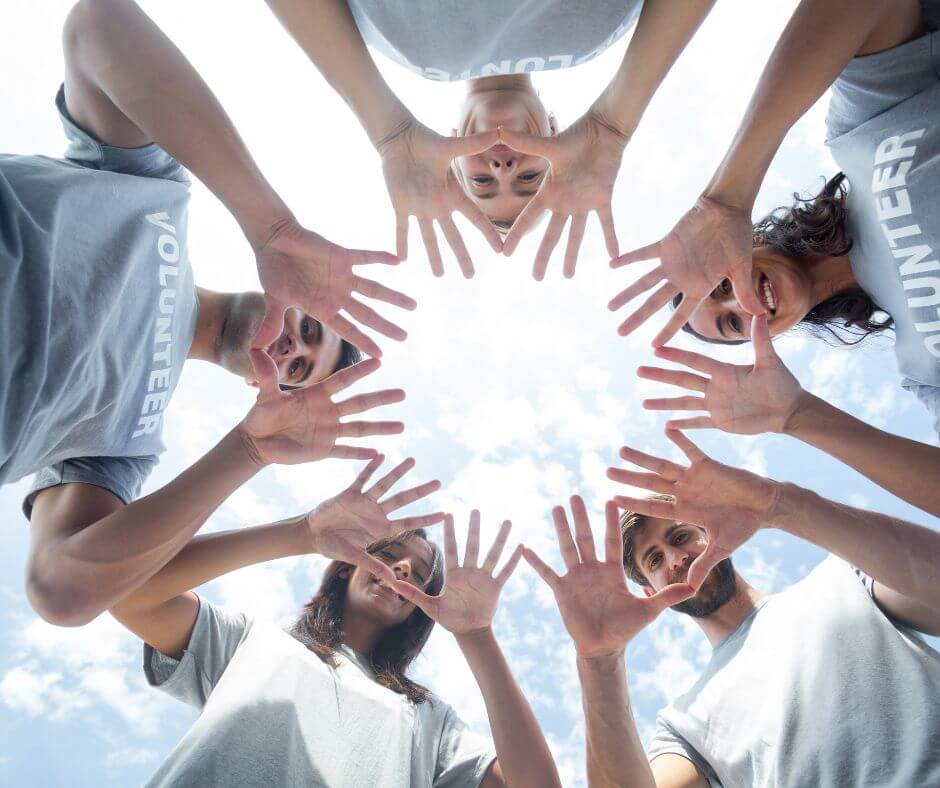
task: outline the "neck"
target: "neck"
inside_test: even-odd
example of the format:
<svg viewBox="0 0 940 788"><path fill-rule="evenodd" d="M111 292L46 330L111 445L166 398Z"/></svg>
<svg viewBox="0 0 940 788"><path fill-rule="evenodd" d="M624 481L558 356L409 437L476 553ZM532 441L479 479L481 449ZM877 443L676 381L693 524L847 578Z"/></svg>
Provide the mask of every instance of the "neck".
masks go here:
<svg viewBox="0 0 940 788"><path fill-rule="evenodd" d="M860 287L854 277L848 255L840 256L824 256L811 263L808 269L813 304L819 304L839 293L858 291Z"/></svg>
<svg viewBox="0 0 940 788"><path fill-rule="evenodd" d="M499 90L521 90L534 93L535 89L529 73L481 77L467 81L467 91L468 95L480 92Z"/></svg>
<svg viewBox="0 0 940 788"><path fill-rule="evenodd" d="M385 632L385 627L377 622L360 616L351 615L348 610L343 623L343 635L342 642L359 654L366 655L371 653Z"/></svg>
<svg viewBox="0 0 940 788"><path fill-rule="evenodd" d="M186 358L208 361L216 364L220 364L220 347L226 312L227 294L212 291L197 287L197 322L193 340Z"/></svg>
<svg viewBox="0 0 940 788"><path fill-rule="evenodd" d="M701 629L713 648L738 627L741 622L754 608L763 595L736 574L736 590L734 596L724 605L707 617L694 619Z"/></svg>

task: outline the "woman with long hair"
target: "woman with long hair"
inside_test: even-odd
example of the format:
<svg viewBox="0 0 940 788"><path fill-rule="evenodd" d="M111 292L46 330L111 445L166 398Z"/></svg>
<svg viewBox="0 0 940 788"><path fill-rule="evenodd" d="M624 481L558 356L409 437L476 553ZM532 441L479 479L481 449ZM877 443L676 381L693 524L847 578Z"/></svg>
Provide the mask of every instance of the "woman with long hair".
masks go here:
<svg viewBox="0 0 940 788"><path fill-rule="evenodd" d="M553 213L534 264L534 278L543 279L550 256L570 218L564 274L572 277L589 212L597 212L611 258L618 253L611 206L612 191L624 150L653 94L712 6L714 0L578 0L546 0L521 2L414 0L266 0L327 81L351 107L378 152L397 221L397 255L406 258L409 215L416 216L434 275L444 272L434 224L438 224L466 277L473 276L474 267L451 215L458 210L484 234L494 250L509 255L545 211ZM530 73L576 66L604 52L636 25L618 73L583 115L562 133L536 93ZM425 78L437 81L466 81L467 95L451 137L440 135L420 123L389 88L373 62L366 44Z"/></svg>
<svg viewBox="0 0 940 788"><path fill-rule="evenodd" d="M940 286L938 203L940 127L936 117L940 103L940 2L852 3L851 12L839 13L842 2L803 0L772 56L742 128L716 178L723 183L754 186L745 207L706 227L704 207L697 226L687 217L660 243L621 258L620 264L659 255L662 264L615 298L610 306L616 310L664 277L670 280L624 323L622 332L633 330L661 304L672 302L676 311L653 344L661 345L679 327L703 340L722 344L755 341L754 365L729 365L678 349L658 347L658 357L691 367L697 374L642 366L640 376L687 388L702 395L648 400L644 405L652 409L703 410L708 414L668 422L674 428L714 427L736 433L784 432L826 451L902 498L934 514L940 514L940 489L923 481L940 476L940 448L884 433L804 391L774 352L769 338L798 326L834 344L859 345L875 334L891 335L903 385L929 409L935 429L940 432ZM795 120L832 81L832 95L827 120L829 146L842 171L828 180L817 195L796 200L752 224L747 217L766 165L755 176L741 162L774 136L759 139L757 129ZM667 271L704 271L711 259L720 261L702 294ZM746 265L736 273L727 268L738 256L738 241L747 244ZM676 268L680 249L687 249L702 264ZM759 160L769 165L772 150ZM805 55L797 68L796 53Z"/></svg>
<svg viewBox="0 0 940 788"><path fill-rule="evenodd" d="M111 611L119 621L145 641L144 668L149 683L201 710L200 716L152 779L150 786L310 785L387 788L429 786L559 786L553 759L536 720L511 673L490 628L500 593L522 554L520 545L497 574L495 570L512 526L506 521L479 567L479 512L472 513L463 565L459 564L452 518L441 513L391 520L390 513L431 493L440 486L435 480L381 499L415 464L407 459L366 490L366 485L384 458L372 459L351 486L303 516L264 526L197 537L147 583ZM212 604L190 589L242 567L283 556L316 553L331 559L318 590L288 630ZM453 633L481 689L493 734L493 742L468 730L452 708L407 674L425 644L436 621ZM445 520L445 555L428 538L424 528Z"/></svg>

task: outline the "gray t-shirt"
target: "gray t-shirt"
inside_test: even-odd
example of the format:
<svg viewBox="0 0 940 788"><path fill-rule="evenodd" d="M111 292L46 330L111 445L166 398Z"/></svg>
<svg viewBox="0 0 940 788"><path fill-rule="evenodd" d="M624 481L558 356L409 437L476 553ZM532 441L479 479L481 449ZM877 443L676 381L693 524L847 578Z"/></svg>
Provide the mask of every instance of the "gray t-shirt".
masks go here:
<svg viewBox="0 0 940 788"><path fill-rule="evenodd" d="M765 598L736 629L715 647L710 662L692 688L660 712L649 758L672 752L690 759L712 786L777 788L823 786L846 788L907 788L940 785L940 655L914 630L888 618L871 597L872 580L832 555L802 580L783 592Z"/></svg>
<svg viewBox="0 0 940 788"><path fill-rule="evenodd" d="M61 88L55 99L69 143L64 160L40 156L0 155L0 390L0 483L12 482L38 471L24 508L28 517L34 492L63 482L84 482L109 489L126 502L135 498L163 448L161 437L162 415L176 385L195 330L197 299L186 247L189 180L181 165L155 144L131 150L104 145L80 128L68 117Z"/></svg>
<svg viewBox="0 0 940 788"><path fill-rule="evenodd" d="M853 59L832 86L832 97L827 118L828 143L838 164L849 178L848 227L854 243L849 255L854 276L865 291L895 319L895 351L903 386L913 392L930 411L935 429L940 434L940 251L940 37L936 22L940 15L940 2L932 0L923 4L928 29L933 31L908 43L880 53Z"/></svg>
<svg viewBox="0 0 940 788"><path fill-rule="evenodd" d="M491 741L470 731L450 706L436 698L418 705L376 683L368 666L352 651L344 648L338 655L338 666L333 670L292 636L272 624L255 620L202 600L191 640L180 662L144 646L144 668L149 684L201 710L200 716L147 785L152 786L292 786L340 788L467 788L478 786L495 757Z"/></svg>
<svg viewBox="0 0 940 788"><path fill-rule="evenodd" d="M498 75L558 69L577 65L600 55L634 25L642 7L642 0L471 0L347 0L365 42L396 62L426 78L438 81L453 81Z"/></svg>

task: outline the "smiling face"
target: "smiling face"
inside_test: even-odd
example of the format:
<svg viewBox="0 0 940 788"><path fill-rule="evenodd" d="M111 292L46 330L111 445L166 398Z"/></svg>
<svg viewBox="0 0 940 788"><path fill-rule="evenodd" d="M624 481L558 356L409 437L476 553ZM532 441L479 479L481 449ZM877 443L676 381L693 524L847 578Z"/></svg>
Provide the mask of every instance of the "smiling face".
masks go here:
<svg viewBox="0 0 940 788"><path fill-rule="evenodd" d="M689 568L695 559L703 553L709 541L703 530L694 525L657 518L646 517L632 535L632 553L634 565L649 584L643 588L648 596L671 584L685 582ZM674 610L699 618L706 617L720 608L734 596L736 589L736 577L731 560L727 558L719 563L710 573L695 596L674 606Z"/></svg>
<svg viewBox="0 0 940 788"><path fill-rule="evenodd" d="M404 622L416 607L390 589L386 583L360 567L355 567L350 577L345 600L344 615L347 619L351 616L359 616L380 624L384 629L390 629ZM425 591L433 574L435 555L429 543L423 538L415 536L410 538L384 545L372 553L380 560L392 568L398 578Z"/></svg>
<svg viewBox="0 0 940 788"><path fill-rule="evenodd" d="M282 386L305 387L314 384L333 373L342 355L342 340L336 333L299 309L290 307L285 314L283 331L280 337L266 349L278 367L279 382ZM226 313L220 336L220 361L226 369L245 378L250 383L254 383L253 370L248 354L250 342L262 320L265 309L262 293L240 293L232 295L227 304Z"/></svg>
<svg viewBox="0 0 940 788"><path fill-rule="evenodd" d="M491 221L511 224L536 193L549 167L548 161L540 157L516 152L503 145L497 145L480 154L458 158L457 164L466 193ZM511 130L546 136L554 133L553 122L529 83L528 87L496 87L492 89L471 89L463 106L459 128L455 133L464 136L495 129L499 126ZM491 84L485 80L475 80L484 86Z"/></svg>
<svg viewBox="0 0 940 788"><path fill-rule="evenodd" d="M767 312L770 335L782 333L796 325L816 305L808 266L763 245L753 250L753 285ZM751 315L742 308L733 294L730 281L726 279L719 284L706 300L696 307L689 320L690 327L702 337L719 342L749 340Z"/></svg>

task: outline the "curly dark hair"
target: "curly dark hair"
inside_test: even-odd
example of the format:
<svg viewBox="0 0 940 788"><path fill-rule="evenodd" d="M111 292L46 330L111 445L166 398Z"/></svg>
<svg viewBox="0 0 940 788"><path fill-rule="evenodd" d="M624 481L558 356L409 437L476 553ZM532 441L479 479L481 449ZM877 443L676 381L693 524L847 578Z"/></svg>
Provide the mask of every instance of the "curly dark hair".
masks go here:
<svg viewBox="0 0 940 788"><path fill-rule="evenodd" d="M332 561L327 567L316 595L304 606L300 616L287 631L328 665L336 668L336 648L342 643L345 600L350 577L355 567L347 562ZM405 695L414 703L421 703L430 699L432 694L428 689L407 677L405 673L424 646L434 626L434 621L417 607L405 621L385 633L368 656L377 683L397 693ZM422 538L430 545L434 558L430 577L424 591L431 595L439 595L444 583L443 564L438 546L428 539L423 528L374 543L367 550L374 554L393 544L401 544L413 538Z"/></svg>
<svg viewBox="0 0 940 788"><path fill-rule="evenodd" d="M846 203L847 183L845 173L839 172L825 183L821 191L813 197L804 197L794 192L794 205L778 207L753 226L753 245L768 247L799 262L822 255L839 256L848 254L853 244L846 227L847 209ZM864 291L859 289L836 294L810 309L798 325L815 337L843 345L855 345L872 335L893 329L894 319ZM723 344L742 344L745 340L713 340L698 334L687 322L682 329L704 341ZM673 301L673 308L682 301L680 293Z"/></svg>

